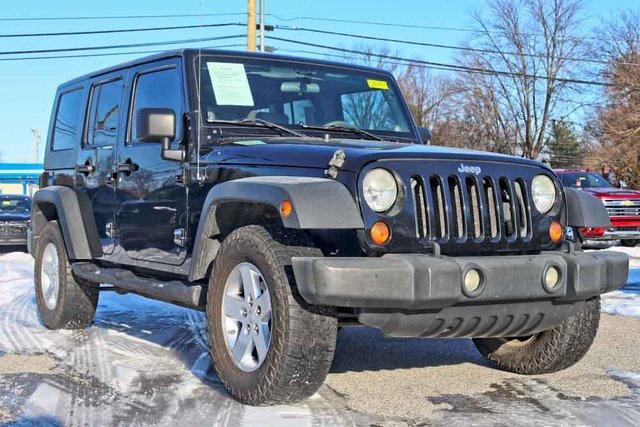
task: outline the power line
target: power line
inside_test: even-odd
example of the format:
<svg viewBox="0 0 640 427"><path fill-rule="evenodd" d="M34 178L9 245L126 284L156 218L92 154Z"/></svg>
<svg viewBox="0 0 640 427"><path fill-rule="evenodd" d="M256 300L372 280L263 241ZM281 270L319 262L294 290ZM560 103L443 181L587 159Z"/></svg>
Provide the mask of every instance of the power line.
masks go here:
<svg viewBox="0 0 640 427"><path fill-rule="evenodd" d="M587 80L568 78L551 78L544 76L525 74L519 74L505 71L451 64L429 61L420 60L412 58L406 58L395 56L344 48L294 40L274 36L270 36L271 40L277 40L295 44L349 53L366 56L372 56L380 58L395 60L404 61L410 64L421 64L443 68L452 71L458 71L482 74L512 77L524 77L534 79L552 80L557 82L600 86L609 87L615 85L611 83Z"/></svg>
<svg viewBox="0 0 640 427"><path fill-rule="evenodd" d="M100 30L83 31L61 32L35 33L2 34L0 34L0 38L36 37L67 36L83 35L104 34L139 32L186 29L196 29L217 27L238 26L242 26L245 24L235 23L221 23L217 24L188 25L182 26L154 27L139 28Z"/></svg>
<svg viewBox="0 0 640 427"><path fill-rule="evenodd" d="M154 46L174 44L183 44L199 42L222 40L240 38L245 38L244 34L239 35L233 35L203 38L199 38L178 40L154 42L113 45L88 46L69 48L48 49L13 51L0 51L0 56L8 55L25 54L54 53L57 52L71 52L76 51L99 50L122 48Z"/></svg>
<svg viewBox="0 0 640 427"><path fill-rule="evenodd" d="M299 31L355 38L404 44L409 45L438 48L471 52L497 54L515 56L521 56L539 58L544 58L545 54L535 53L505 52L500 50L469 47L423 42L396 39L376 36L372 36L317 29L302 27L293 27L276 25L275 28L287 31ZM579 62L608 65L609 61L572 57L559 57L556 59L561 59L574 62ZM640 65L639 63L630 63L626 65Z"/></svg>
<svg viewBox="0 0 640 427"><path fill-rule="evenodd" d="M417 29L424 29L442 31L447 31L471 33L482 34L505 34L501 31L482 30L468 27L457 27L439 26L419 24L403 24L375 21L350 20L346 19L328 18L305 16L285 17L274 14L266 14L284 22L289 22L301 20L323 22L344 23L362 25L369 25L389 27ZM599 40L599 37L582 36L584 37L572 37L566 38L571 40L590 39Z"/></svg>
<svg viewBox="0 0 640 427"><path fill-rule="evenodd" d="M0 61L17 61L42 60L65 59L79 58L98 57L120 56L124 55L145 54L164 52L167 50L165 49L158 49L154 50L135 51L123 52L115 52L96 54L61 55L51 56L13 57L15 58L0 58ZM227 45L208 46L203 49L218 49L229 48L244 47L244 44L229 44Z"/></svg>
<svg viewBox="0 0 640 427"><path fill-rule="evenodd" d="M79 20L103 20L126 19L153 19L176 18L191 18L196 17L200 18L204 17L225 16L243 16L247 14L243 13L208 13L206 14L175 14L153 15L141 15L107 16L83 16L49 17L38 17L16 18L0 18L0 21L10 22L31 21L56 21Z"/></svg>

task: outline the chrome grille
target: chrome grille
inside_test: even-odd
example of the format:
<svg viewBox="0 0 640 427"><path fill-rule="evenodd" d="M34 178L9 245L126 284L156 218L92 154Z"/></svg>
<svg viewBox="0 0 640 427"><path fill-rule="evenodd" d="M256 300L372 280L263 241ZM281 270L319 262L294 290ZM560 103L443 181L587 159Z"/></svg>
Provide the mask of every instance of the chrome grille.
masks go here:
<svg viewBox="0 0 640 427"><path fill-rule="evenodd" d="M15 222L11 221L9 222L0 222L0 234L7 235L22 234L26 232L27 226L27 222Z"/></svg>
<svg viewBox="0 0 640 427"><path fill-rule="evenodd" d="M482 180L474 176L463 176L453 175L446 177L413 175L411 179L411 189L415 210L416 237L430 239L442 242L453 240L461 241L469 239L477 241L506 239L510 240L530 238L532 230L528 193L525 181L519 178L515 179L486 177Z"/></svg>
<svg viewBox="0 0 640 427"><path fill-rule="evenodd" d="M640 199L603 199L602 201L606 207L607 211L610 216L630 216L635 217L640 216Z"/></svg>

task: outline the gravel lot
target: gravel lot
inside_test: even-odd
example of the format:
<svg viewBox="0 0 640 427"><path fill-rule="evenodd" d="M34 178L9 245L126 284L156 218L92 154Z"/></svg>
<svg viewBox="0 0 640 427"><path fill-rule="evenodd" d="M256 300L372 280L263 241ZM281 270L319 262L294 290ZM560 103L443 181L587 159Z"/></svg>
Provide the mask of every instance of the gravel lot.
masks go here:
<svg viewBox="0 0 640 427"><path fill-rule="evenodd" d="M596 343L586 358L576 366L561 373L532 377L513 375L489 368L469 340L389 339L372 329L348 328L340 332L335 361L328 379L318 394L302 404L269 408L254 408L240 405L228 397L211 371L211 361L208 355L203 314L130 295L102 294L95 326L85 331L46 331L36 317L33 292L32 261L26 254L0 254L0 423L67 425L152 424L161 425L189 424L276 425L397 425L471 423L475 425L511 424L636 425L640 417L640 319L604 314ZM636 285L630 285L631 291L618 294L615 298L636 298Z"/></svg>

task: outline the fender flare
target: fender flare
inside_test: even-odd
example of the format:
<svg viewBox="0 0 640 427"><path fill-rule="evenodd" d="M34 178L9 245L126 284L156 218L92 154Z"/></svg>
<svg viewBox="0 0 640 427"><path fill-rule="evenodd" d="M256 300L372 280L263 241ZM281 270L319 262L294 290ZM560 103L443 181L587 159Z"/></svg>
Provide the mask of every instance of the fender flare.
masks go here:
<svg viewBox="0 0 640 427"><path fill-rule="evenodd" d="M602 201L593 195L588 193L571 188L564 188L567 207L567 225L580 228L587 227L611 227L610 217Z"/></svg>
<svg viewBox="0 0 640 427"><path fill-rule="evenodd" d="M323 178L276 176L259 176L229 181L216 185L209 191L203 206L193 248L189 280L193 281L204 278L210 264L216 256L220 243L215 238L220 229L217 223L216 212L217 208L228 202L246 202L269 205L279 212L284 228L303 229L363 229L364 225L358 206L348 189L340 182ZM280 212L280 204L285 200L289 200L293 206L293 212L285 218Z"/></svg>
<svg viewBox="0 0 640 427"><path fill-rule="evenodd" d="M32 204L32 220L31 225L34 253L39 238L46 224L51 220L56 219L59 224L69 259L76 260L89 260L101 255L102 251L90 202L86 194L80 193L69 187L54 185L38 190L33 197Z"/></svg>

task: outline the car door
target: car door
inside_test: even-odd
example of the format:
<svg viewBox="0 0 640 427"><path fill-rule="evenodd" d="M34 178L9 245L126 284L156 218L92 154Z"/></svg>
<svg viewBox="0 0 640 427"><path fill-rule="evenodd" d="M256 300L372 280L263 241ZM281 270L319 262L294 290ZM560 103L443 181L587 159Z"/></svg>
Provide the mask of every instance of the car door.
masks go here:
<svg viewBox="0 0 640 427"><path fill-rule="evenodd" d="M122 106L124 91L124 74L115 74L104 76L92 84L89 97L89 106L86 115L82 146L78 153L76 171L76 190L86 193L90 200L102 248L104 254L108 255L114 252L116 235L115 220L116 207L115 184L116 146L124 137Z"/></svg>
<svg viewBox="0 0 640 427"><path fill-rule="evenodd" d="M182 166L180 162L162 159L161 142L141 142L137 140L136 112L143 108L170 108L176 112L176 136L172 144L176 147L183 142L183 115L186 107L180 59L173 59L142 65L132 70L127 133L126 141L119 148L118 182L117 186L118 204L117 221L121 246L131 260L136 260L175 265L181 264L186 258L187 214L187 189L181 182Z"/></svg>

